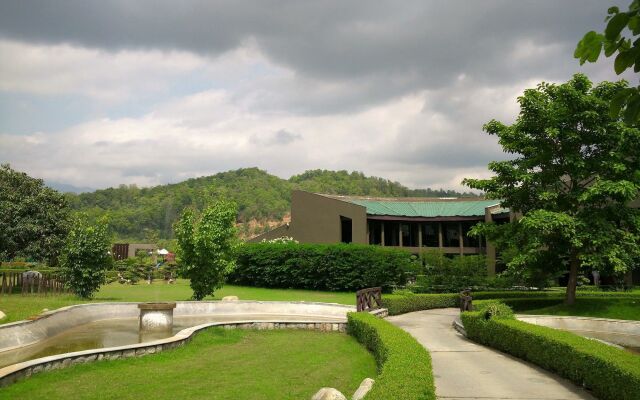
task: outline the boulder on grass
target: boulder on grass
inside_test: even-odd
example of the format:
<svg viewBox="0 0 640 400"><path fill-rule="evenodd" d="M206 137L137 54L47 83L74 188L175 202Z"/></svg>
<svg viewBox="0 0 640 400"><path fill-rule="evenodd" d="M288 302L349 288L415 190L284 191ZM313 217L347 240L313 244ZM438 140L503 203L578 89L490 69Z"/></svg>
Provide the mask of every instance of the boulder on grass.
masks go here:
<svg viewBox="0 0 640 400"><path fill-rule="evenodd" d="M352 397L352 400L360 400L364 398L366 394L370 391L373 386L375 382L373 379L369 378L365 378L361 383L359 387L356 391Z"/></svg>
<svg viewBox="0 0 640 400"><path fill-rule="evenodd" d="M222 301L237 301L240 299L236 296L226 296L222 298Z"/></svg>
<svg viewBox="0 0 640 400"><path fill-rule="evenodd" d="M346 397L339 391L337 389L324 387L320 389L312 398L311 400L346 400Z"/></svg>
<svg viewBox="0 0 640 400"><path fill-rule="evenodd" d="M0 320L4 319L6 316L6 314L4 312L0 311Z"/></svg>

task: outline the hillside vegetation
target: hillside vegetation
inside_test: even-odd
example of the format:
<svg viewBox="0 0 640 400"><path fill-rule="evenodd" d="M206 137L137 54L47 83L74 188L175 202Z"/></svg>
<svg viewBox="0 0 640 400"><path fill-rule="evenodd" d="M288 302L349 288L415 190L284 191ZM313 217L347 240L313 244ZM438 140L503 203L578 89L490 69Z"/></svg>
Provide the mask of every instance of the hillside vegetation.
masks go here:
<svg viewBox="0 0 640 400"><path fill-rule="evenodd" d="M178 183L145 188L129 185L79 194L68 193L67 197L74 210L84 212L95 218L108 213L113 231L119 239L136 240L152 240L173 238L172 226L184 208L192 206L199 210L211 199L221 197L235 201L239 209L238 222L242 236L247 237L263 232L286 218L289 212L291 191L297 189L328 194L395 197L436 197L472 195L448 190L410 189L396 182L376 177L368 177L359 172L311 170L285 180L257 168L248 168L224 172L209 176L191 179Z"/></svg>

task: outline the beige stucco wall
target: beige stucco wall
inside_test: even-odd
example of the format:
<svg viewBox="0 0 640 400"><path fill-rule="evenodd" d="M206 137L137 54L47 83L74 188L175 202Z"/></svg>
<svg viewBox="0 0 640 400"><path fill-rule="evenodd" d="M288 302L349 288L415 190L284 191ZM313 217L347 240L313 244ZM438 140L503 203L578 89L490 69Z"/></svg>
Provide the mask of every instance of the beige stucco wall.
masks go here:
<svg viewBox="0 0 640 400"><path fill-rule="evenodd" d="M341 224L340 215L352 219L352 237L353 243L367 244L367 227L366 208L362 206L317 194L301 191L292 191L291 222L289 232L290 236L302 243L339 243L341 239Z"/></svg>

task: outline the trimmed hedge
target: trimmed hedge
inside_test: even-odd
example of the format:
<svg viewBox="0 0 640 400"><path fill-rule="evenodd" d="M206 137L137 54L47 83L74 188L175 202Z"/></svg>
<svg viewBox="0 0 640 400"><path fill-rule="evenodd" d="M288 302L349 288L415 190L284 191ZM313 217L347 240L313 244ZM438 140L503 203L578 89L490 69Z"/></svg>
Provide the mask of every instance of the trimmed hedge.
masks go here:
<svg viewBox="0 0 640 400"><path fill-rule="evenodd" d="M470 339L497 349L533 363L543 368L556 373L580 385L591 389L598 398L608 400L640 400L640 357L617 348L564 331L530 324L507 317L503 318L487 318L486 303L482 302L477 311L462 313L461 318L467 334Z"/></svg>
<svg viewBox="0 0 640 400"><path fill-rule="evenodd" d="M385 400L392 399L415 400L435 400L436 396L430 356L427 350L421 345L408 333L386 321L378 318L368 313L348 313L347 332L373 352L377 362L379 374L370 392L365 396L365 400Z"/></svg>
<svg viewBox="0 0 640 400"><path fill-rule="evenodd" d="M285 243L246 243L238 250L237 266L227 279L229 283L261 287L306 289L336 291L355 291L363 288L380 286L389 291L393 286L405 285L407 272L414 271L417 265L410 253L404 250L378 246L347 244L332 244L328 245Z"/></svg>
<svg viewBox="0 0 640 400"><path fill-rule="evenodd" d="M405 295L384 295L382 298L382 303L383 307L388 309L389 315L396 315L416 311L440 308L457 307L459 306L459 294L407 294Z"/></svg>

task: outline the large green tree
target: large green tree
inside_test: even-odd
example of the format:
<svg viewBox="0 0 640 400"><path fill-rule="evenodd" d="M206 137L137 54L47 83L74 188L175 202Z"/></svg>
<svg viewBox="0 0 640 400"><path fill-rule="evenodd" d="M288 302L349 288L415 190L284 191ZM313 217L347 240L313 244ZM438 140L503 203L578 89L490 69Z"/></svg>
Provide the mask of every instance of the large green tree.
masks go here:
<svg viewBox="0 0 640 400"><path fill-rule="evenodd" d="M182 274L190 279L190 285L193 290L193 298L200 301L205 297L213 294L216 289L222 287L226 275L232 271L235 264L235 251L237 247L237 234L235 225L237 216L237 207L234 203L221 200L206 208L200 216L196 215L192 209L185 210L181 218L175 225L175 232L178 242L178 251L179 263Z"/></svg>
<svg viewBox="0 0 640 400"><path fill-rule="evenodd" d="M519 98L520 112L515 124L509 125L493 120L483 127L487 133L498 137L503 150L511 155L510 160L490 162L489 168L495 175L488 179L465 179L464 183L472 188L485 191L488 197L502 200L502 205L521 215L515 224L484 224L478 230L502 248L516 248L517 254L508 264L509 268L521 268L550 272L569 271L569 281L566 294L566 303L574 303L577 280L580 269L585 267L622 274L630 269L638 262L640 255L640 211L629 206L630 201L638 198L640 185L640 130L622 123L620 114L612 116L609 112L609 102L627 86L625 82L610 83L604 82L594 87L586 76L578 74L565 84L541 84L535 89L529 89Z"/></svg>
<svg viewBox="0 0 640 400"><path fill-rule="evenodd" d="M85 216L77 216L67 238L62 257L61 270L65 282L76 295L82 298L91 298L94 294L105 281L107 269L112 266L113 260L110 253L111 247L111 237L109 233L107 220L103 218L96 222L90 223Z"/></svg>
<svg viewBox="0 0 640 400"><path fill-rule="evenodd" d="M592 31L588 32L578 44L573 56L580 59L580 63L591 62L596 62L603 51L607 58L615 55L614 70L618 75L631 68L636 72L640 72L640 0L633 0L627 11L621 11L619 7L613 6L608 9L608 15L605 19L607 25L603 33ZM625 121L630 124L637 124L640 120L640 86L627 88L618 92L611 102L611 114L615 117L622 108Z"/></svg>
<svg viewBox="0 0 640 400"><path fill-rule="evenodd" d="M16 257L22 257L39 261L46 261L52 264L56 263L70 226L70 210L64 196L56 191L45 186L42 180L33 178L24 173L12 169L8 164L0 165L0 260L10 260Z"/></svg>

